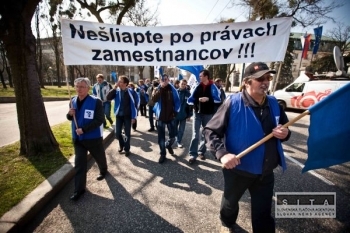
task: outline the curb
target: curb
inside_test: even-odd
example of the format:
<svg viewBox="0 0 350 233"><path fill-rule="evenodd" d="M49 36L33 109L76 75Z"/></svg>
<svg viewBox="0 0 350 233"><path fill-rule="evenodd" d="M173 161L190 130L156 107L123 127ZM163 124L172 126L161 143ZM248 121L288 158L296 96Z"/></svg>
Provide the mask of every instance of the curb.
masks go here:
<svg viewBox="0 0 350 233"><path fill-rule="evenodd" d="M69 160L61 168L49 177L30 193L19 203L10 210L3 215L0 220L0 233L21 232L21 229L41 210L74 176L74 164L75 154L69 158ZM109 128L103 132L103 144L106 145L114 136L114 128ZM90 154L88 156L88 162L91 158Z"/></svg>

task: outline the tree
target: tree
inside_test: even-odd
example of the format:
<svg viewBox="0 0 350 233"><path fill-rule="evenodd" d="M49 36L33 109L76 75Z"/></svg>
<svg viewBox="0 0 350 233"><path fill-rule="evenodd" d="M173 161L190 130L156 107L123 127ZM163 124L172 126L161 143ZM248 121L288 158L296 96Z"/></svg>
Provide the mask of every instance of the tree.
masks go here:
<svg viewBox="0 0 350 233"><path fill-rule="evenodd" d="M338 46L343 54L344 54L346 50L349 50L350 42L350 28L349 24L347 27L345 24L341 23L337 23L335 27L324 35L330 38L334 41L336 46Z"/></svg>
<svg viewBox="0 0 350 233"><path fill-rule="evenodd" d="M0 38L3 42L7 53L7 57L12 71L16 98L17 113L20 135L20 155L32 156L47 152L51 152L58 149L58 144L52 132L49 124L40 90L39 80L36 65L36 59L35 55L36 47L36 41L31 28L31 20L38 4L41 0L19 0L15 1L7 1L0 3Z"/></svg>

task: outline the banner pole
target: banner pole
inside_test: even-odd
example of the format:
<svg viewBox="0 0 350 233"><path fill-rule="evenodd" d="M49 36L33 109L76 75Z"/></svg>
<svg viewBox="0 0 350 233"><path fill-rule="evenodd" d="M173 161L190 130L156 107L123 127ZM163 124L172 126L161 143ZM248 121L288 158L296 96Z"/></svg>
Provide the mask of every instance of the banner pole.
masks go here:
<svg viewBox="0 0 350 233"><path fill-rule="evenodd" d="M270 133L270 134L266 136L254 144L243 151L237 155L235 156L239 159L241 158L258 147L262 144L264 143L273 137L273 133ZM286 128L291 125L298 121L299 120L303 117L309 114L310 113L309 110L307 110L305 111L290 121L283 125L284 128ZM224 167L223 165L222 167Z"/></svg>
<svg viewBox="0 0 350 233"><path fill-rule="evenodd" d="M69 104L70 108L72 108L72 100L71 96L70 87L68 80L68 74L67 67L65 64L65 68L66 84L68 89L69 99L70 103ZM78 125L76 120L76 116L74 114L73 117L76 128L77 129L78 129Z"/></svg>

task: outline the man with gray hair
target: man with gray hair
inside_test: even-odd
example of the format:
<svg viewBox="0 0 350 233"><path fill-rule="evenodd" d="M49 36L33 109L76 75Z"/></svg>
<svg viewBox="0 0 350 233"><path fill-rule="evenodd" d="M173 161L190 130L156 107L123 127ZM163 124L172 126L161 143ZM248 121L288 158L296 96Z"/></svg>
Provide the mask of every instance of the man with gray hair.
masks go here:
<svg viewBox="0 0 350 233"><path fill-rule="evenodd" d="M100 172L99 176L97 178L99 181L103 179L107 173L107 165L105 151L103 145L103 130L102 125L105 118L101 100L95 96L89 95L90 81L88 78L77 78L74 82L77 95L72 98L69 111L67 114L67 119L71 121L72 135L75 154L75 187L74 194L69 198L74 201L78 200L85 191L86 185L87 161L88 150L95 160L99 168Z"/></svg>

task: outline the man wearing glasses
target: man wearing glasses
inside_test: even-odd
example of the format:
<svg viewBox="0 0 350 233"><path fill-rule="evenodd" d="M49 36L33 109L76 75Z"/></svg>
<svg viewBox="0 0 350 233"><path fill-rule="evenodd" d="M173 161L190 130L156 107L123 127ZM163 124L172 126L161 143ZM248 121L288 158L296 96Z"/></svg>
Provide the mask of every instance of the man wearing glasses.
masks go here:
<svg viewBox="0 0 350 233"><path fill-rule="evenodd" d="M252 223L253 232L275 232L275 223L271 214L272 200L274 184L274 175L273 171L279 164L285 171L286 165L281 142L288 140L290 136L290 130L281 126L289 121L284 111L277 101L275 97L267 95L269 84L275 71L269 69L265 63L257 62L249 65L245 71L243 88L242 92L234 95L230 95L224 102L222 106L206 126L203 132L207 143L207 147L215 153L217 159L222 162L223 168L224 182L225 182L220 211L220 217L222 224L222 232L229 232L234 231L239 209L238 203L241 197L248 188L251 196ZM243 157L239 159L235 156L272 132L274 137L267 141L263 144Z"/></svg>
<svg viewBox="0 0 350 233"><path fill-rule="evenodd" d="M180 111L180 101L179 96L177 91L169 81L168 75L164 74L162 78L159 87L155 88L152 94L152 100L155 104L153 108L156 116L157 122L158 139L158 143L160 148L160 157L158 162L161 164L166 161L166 148L169 152L174 157L174 152L172 148L173 143L175 142L175 138L177 134L175 123L175 118L176 114ZM165 141L165 127L167 127L169 132L169 137L167 141Z"/></svg>
<svg viewBox="0 0 350 233"><path fill-rule="evenodd" d="M105 152L103 145L103 130L102 125L105 119L105 117L102 102L99 98L89 95L90 81L88 78L77 78L74 82L77 95L72 98L71 102L70 109L67 115L67 119L72 121L71 128L72 126L72 135L75 153L75 189L74 194L69 198L74 201L78 200L85 191L86 184L87 162L87 152L89 151L99 167L100 173L96 180L103 180L107 172L107 166Z"/></svg>

